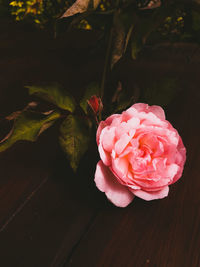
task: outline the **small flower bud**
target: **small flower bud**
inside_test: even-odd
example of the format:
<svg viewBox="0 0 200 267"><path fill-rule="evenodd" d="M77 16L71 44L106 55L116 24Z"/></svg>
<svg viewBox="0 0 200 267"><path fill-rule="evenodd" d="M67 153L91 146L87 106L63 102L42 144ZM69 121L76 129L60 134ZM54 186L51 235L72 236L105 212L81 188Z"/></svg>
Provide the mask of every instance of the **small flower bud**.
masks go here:
<svg viewBox="0 0 200 267"><path fill-rule="evenodd" d="M97 97L96 95L94 95L87 101L88 103L88 104L96 115L98 113L102 110L103 106L102 102L100 98L101 97Z"/></svg>

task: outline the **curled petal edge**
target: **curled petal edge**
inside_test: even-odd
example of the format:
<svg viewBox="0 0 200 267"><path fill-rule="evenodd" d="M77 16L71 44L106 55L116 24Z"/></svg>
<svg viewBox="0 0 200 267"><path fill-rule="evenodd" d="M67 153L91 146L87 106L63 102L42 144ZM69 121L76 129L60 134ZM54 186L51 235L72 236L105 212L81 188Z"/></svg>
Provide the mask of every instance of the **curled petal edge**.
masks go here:
<svg viewBox="0 0 200 267"><path fill-rule="evenodd" d="M136 190L131 189L131 192L136 196L147 201L158 199L161 199L167 197L169 192L169 188L170 187L166 186L165 187L158 191L150 191Z"/></svg>
<svg viewBox="0 0 200 267"><path fill-rule="evenodd" d="M115 206L120 207L125 207L129 205L133 200L134 199L134 195L128 188L124 186L119 183L114 175L107 166L105 166L101 160L97 163L96 169L95 176L94 182L95 181L97 188L101 191L105 193L109 201L111 201Z"/></svg>

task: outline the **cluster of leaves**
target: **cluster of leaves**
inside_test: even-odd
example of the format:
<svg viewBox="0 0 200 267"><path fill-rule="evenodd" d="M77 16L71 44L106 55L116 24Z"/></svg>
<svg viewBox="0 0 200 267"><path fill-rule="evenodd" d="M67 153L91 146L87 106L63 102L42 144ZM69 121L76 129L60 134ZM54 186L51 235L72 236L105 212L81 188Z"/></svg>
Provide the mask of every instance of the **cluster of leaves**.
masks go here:
<svg viewBox="0 0 200 267"><path fill-rule="evenodd" d="M96 129L103 116L103 120L106 112L103 109L103 105L100 97L101 91L98 83L92 83L88 85L79 103L75 101L74 97L67 92L64 87L57 83L53 83L46 85L42 85L26 86L30 95L42 100L47 104L50 104L48 110L46 107L45 111L41 111L40 102L30 102L23 110L14 112L4 119L12 123L12 128L0 142L0 153L7 149L20 140L24 140L34 142L45 130L54 125L57 120L59 123L59 142L61 147L68 159L73 170L76 171L81 158L92 144L95 139L96 133ZM175 88L177 87L176 80L167 77L166 79L152 85L152 88L147 88L144 98L147 99L148 104L160 104L164 105L170 102L171 97L176 93ZM134 95L131 97L124 97L125 95L122 89L122 84L119 82L117 89L112 98L111 105L110 113L122 111L129 106L134 103Z"/></svg>
<svg viewBox="0 0 200 267"><path fill-rule="evenodd" d="M60 128L59 141L62 148L66 154L70 162L71 167L75 170L77 169L79 161L87 149L91 140L91 135L94 124L93 122L97 122L102 108L100 108L97 95L99 94L99 87L95 84L89 85L79 104L76 103L73 96L68 93L62 86L57 83L52 83L52 84L36 86L26 86L31 96L35 96L39 99L51 104L51 108L42 112L39 108L39 102L30 102L23 110L14 112L5 118L8 121L13 122L12 128L9 132L0 142L0 152L4 151L18 141L22 140L31 141L36 141L39 135L54 124L56 121L60 121ZM90 101L90 99L94 98L93 94L95 94L95 102Z"/></svg>

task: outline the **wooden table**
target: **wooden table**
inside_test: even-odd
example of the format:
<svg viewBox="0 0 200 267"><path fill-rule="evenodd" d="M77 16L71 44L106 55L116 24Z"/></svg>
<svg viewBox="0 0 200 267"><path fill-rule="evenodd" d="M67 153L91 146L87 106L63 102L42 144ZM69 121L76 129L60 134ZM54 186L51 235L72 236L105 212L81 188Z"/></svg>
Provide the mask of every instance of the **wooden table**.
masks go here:
<svg viewBox="0 0 200 267"><path fill-rule="evenodd" d="M163 200L147 202L137 198L127 208L121 209L114 206L106 200L105 195L97 190L93 181L94 177L95 166L99 155L86 154L76 175L74 175L58 146L56 138L56 129L50 129L41 135L37 143L19 142L0 156L0 267L55 267L59 266L82 267L112 267L144 267L200 267L200 158L199 154L200 142L200 99L199 82L200 52L196 46L177 47L173 46L165 47L158 47L146 56L145 60L139 62L135 65L125 62L125 71L120 75L130 82L132 78L131 67L137 66L138 74L143 69L147 76L152 78L156 75L171 73L181 77L183 88L166 110L167 117L178 130L183 138L184 143L187 149L187 161L182 178L174 185L170 187L169 196ZM1 36L0 51L2 55L0 62L1 79L0 108L2 116L22 107L29 98L27 93L23 86L29 82L54 79L64 83L68 82L70 89L78 91L91 77L98 78L99 72L93 66L101 65L103 60L101 55L97 58L88 55L86 41L82 43L82 50L86 51L86 55L77 54L80 48L78 42L73 48L74 40L78 38L53 40L49 37L16 25L7 23L0 26ZM71 47L70 53L65 47Z"/></svg>

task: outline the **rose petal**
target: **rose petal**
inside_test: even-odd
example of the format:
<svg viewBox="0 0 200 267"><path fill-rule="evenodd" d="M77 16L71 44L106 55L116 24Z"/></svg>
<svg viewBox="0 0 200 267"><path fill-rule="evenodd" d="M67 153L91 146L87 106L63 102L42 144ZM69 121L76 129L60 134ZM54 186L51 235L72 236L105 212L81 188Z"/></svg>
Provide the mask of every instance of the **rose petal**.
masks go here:
<svg viewBox="0 0 200 267"><path fill-rule="evenodd" d="M141 125L155 125L160 126L164 128L167 128L169 125L170 124L166 121L160 118L160 116L164 117L163 116L163 114L161 115L161 110L159 114L156 109L156 114L153 112L155 109L156 108L152 108L152 113L151 110L151 106L150 108L147 104L143 104L139 103L134 105L125 111L122 115L124 120L128 120L134 117L140 119ZM159 115L159 116L157 115L158 113Z"/></svg>
<svg viewBox="0 0 200 267"><path fill-rule="evenodd" d="M175 163L180 164L182 163L183 166L186 160L186 148L185 148L181 138L179 135L179 139L178 146L177 148L182 157L182 159L178 159L178 158L176 159L180 161Z"/></svg>
<svg viewBox="0 0 200 267"><path fill-rule="evenodd" d="M110 126L118 126L121 122L121 115L119 114L114 114L110 116L105 120L105 122L108 126L112 125Z"/></svg>
<svg viewBox="0 0 200 267"><path fill-rule="evenodd" d="M126 122L122 122L117 128L116 126L116 138L119 139L120 139L120 138L123 134L128 133L129 129L129 127Z"/></svg>
<svg viewBox="0 0 200 267"><path fill-rule="evenodd" d="M165 120L165 113L163 109L159 106L156 105L150 106L147 104L142 103L138 103L133 105L132 104L132 108L134 108L139 112L151 112L155 114L156 116L162 120Z"/></svg>
<svg viewBox="0 0 200 267"><path fill-rule="evenodd" d="M183 170L183 166L184 165L180 166L176 174L173 179L173 181L169 184L172 184L176 182L178 180L180 179L178 178L181 178Z"/></svg>
<svg viewBox="0 0 200 267"><path fill-rule="evenodd" d="M126 122L121 122L119 126L116 127L116 138L119 139L120 139L121 136L126 133L127 134L128 134L133 137L133 134L134 136L136 130L140 123L140 120L137 118L132 118L130 119Z"/></svg>
<svg viewBox="0 0 200 267"><path fill-rule="evenodd" d="M170 179L172 182L174 178L176 174L177 174L180 167L176 164L170 164L166 169L165 175L170 178Z"/></svg>
<svg viewBox="0 0 200 267"><path fill-rule="evenodd" d="M137 103L131 106L131 108L133 108L137 110L139 112L144 112L142 111L146 112L147 111L149 107L148 104L141 103Z"/></svg>
<svg viewBox="0 0 200 267"><path fill-rule="evenodd" d="M128 155L130 153L132 153L133 149L133 147L131 146L127 146L121 154L120 152L119 158L121 158ZM113 151L115 151L114 149Z"/></svg>
<svg viewBox="0 0 200 267"><path fill-rule="evenodd" d="M101 141L98 147L99 152L100 156L101 159L106 166L109 166L111 163L111 158L108 152L105 151L102 146Z"/></svg>
<svg viewBox="0 0 200 267"><path fill-rule="evenodd" d="M169 191L169 187L167 186L164 187L164 188L158 191L150 191L152 192L148 191L148 192L141 190L131 190L135 196L139 197L140 198L148 201L157 199L161 199L167 196Z"/></svg>
<svg viewBox="0 0 200 267"><path fill-rule="evenodd" d="M153 113L159 118L162 120L165 120L165 113L163 109L159 106L153 105L154 106L149 106L149 109L148 110Z"/></svg>
<svg viewBox="0 0 200 267"><path fill-rule="evenodd" d="M134 118L132 118L127 121L127 125L129 126L129 129L136 129L140 124L140 119L138 118L132 117Z"/></svg>
<svg viewBox="0 0 200 267"><path fill-rule="evenodd" d="M132 136L129 136L129 135L125 133L126 134L123 134L119 140L115 143L115 150L118 155L124 150L131 140L132 138Z"/></svg>
<svg viewBox="0 0 200 267"><path fill-rule="evenodd" d="M176 161L175 161L180 167L176 175L175 175L172 183L175 183L182 175L183 169L186 159L186 149L183 144L181 137L180 136L178 147L178 153L176 155Z"/></svg>
<svg viewBox="0 0 200 267"><path fill-rule="evenodd" d="M125 207L131 203L134 197L134 196L127 187L124 186L119 183L114 175L109 169L109 168L104 165L102 161L98 161L95 174L95 182L98 189L106 194L107 198L115 205L119 207Z"/></svg>
<svg viewBox="0 0 200 267"><path fill-rule="evenodd" d="M132 118L135 117L137 118L138 116L138 112L135 108L131 107L130 108L123 112L122 113L122 119L123 121L127 121Z"/></svg>
<svg viewBox="0 0 200 267"><path fill-rule="evenodd" d="M164 137L170 145L173 144L176 146L178 145L179 140L179 136L176 131L172 130L174 129L169 130L169 129L163 127L159 127L155 125L143 125L143 124L139 126L137 132L137 137L139 134L150 133L156 135L160 138L162 138Z"/></svg>
<svg viewBox="0 0 200 267"><path fill-rule="evenodd" d="M112 159L112 170L117 177L119 177L120 181L122 178L124 182L125 180L126 182L127 176L129 163L127 159L125 158L114 158L116 159Z"/></svg>
<svg viewBox="0 0 200 267"><path fill-rule="evenodd" d="M110 127L112 128L105 128L104 134L102 131L102 143L103 147L106 151L111 152L114 146L115 136L115 127Z"/></svg>
<svg viewBox="0 0 200 267"><path fill-rule="evenodd" d="M101 121L98 127L96 135L96 141L98 146L99 144L100 135L102 131L106 126L107 124L103 121Z"/></svg>

